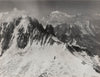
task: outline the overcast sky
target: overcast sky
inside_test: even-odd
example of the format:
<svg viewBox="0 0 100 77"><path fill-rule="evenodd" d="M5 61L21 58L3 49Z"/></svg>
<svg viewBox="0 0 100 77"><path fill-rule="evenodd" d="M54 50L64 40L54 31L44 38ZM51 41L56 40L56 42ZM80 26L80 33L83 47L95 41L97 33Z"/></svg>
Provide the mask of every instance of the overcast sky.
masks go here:
<svg viewBox="0 0 100 77"><path fill-rule="evenodd" d="M100 0L0 0L1 1L100 1Z"/></svg>

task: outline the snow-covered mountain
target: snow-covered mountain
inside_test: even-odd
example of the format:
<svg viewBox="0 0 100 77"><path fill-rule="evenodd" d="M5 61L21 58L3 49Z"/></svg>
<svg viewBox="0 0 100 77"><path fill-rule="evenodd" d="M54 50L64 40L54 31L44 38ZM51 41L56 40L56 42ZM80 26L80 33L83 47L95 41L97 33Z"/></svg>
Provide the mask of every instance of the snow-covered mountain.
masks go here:
<svg viewBox="0 0 100 77"><path fill-rule="evenodd" d="M87 24L83 23L79 22L81 21L74 22L70 24L70 23L63 22L64 19L64 22L66 18L68 20L76 17L74 16L76 15L68 15L68 14L56 11L57 12L52 12L50 15L52 21L56 19L60 20L61 18L61 22L56 22L52 24L52 23L47 22L45 28L44 27L37 19L29 16L22 11L15 10L15 11L0 14L0 56L0 77L94 77L92 76L99 77L100 75L100 68L99 55L97 54L99 50L99 45L95 40L95 28L93 24L91 27L91 23L90 21L86 21ZM45 20L48 21L50 20Z"/></svg>
<svg viewBox="0 0 100 77"><path fill-rule="evenodd" d="M73 26L78 26L82 31L82 33L86 34L90 34L94 35L95 28L94 24L91 24L93 23L89 20L90 18L89 17L85 18L87 17L79 14L77 15L69 15L69 14L58 11L54 11L50 13L51 14L46 17L43 17L42 22L45 26L47 24L51 24L54 26L52 27L57 27L59 25L63 24L67 24L72 27L72 26L75 27Z"/></svg>
<svg viewBox="0 0 100 77"><path fill-rule="evenodd" d="M68 23L70 23L74 21L73 18L77 16L75 15L70 15L66 13L58 11L54 11L50 13L51 14L46 17L42 17L44 18L41 20L44 25L48 24L52 24L54 27L59 24L67 22Z"/></svg>
<svg viewBox="0 0 100 77"><path fill-rule="evenodd" d="M68 44L69 40L71 44L73 42L73 38L75 40L78 45L85 47L94 53L95 53L95 52L99 54L98 51L99 53L100 47L100 41L96 39L100 39L96 37L99 37L99 34L100 32L97 32L97 24L94 24L93 19L88 16L80 15L81 14L75 15L68 15L67 13L63 13L58 11L53 11L55 12L52 12L49 16L42 19L43 25L44 23L46 24L50 24L54 27L54 31L57 38L58 36L58 39L64 42L67 42Z"/></svg>

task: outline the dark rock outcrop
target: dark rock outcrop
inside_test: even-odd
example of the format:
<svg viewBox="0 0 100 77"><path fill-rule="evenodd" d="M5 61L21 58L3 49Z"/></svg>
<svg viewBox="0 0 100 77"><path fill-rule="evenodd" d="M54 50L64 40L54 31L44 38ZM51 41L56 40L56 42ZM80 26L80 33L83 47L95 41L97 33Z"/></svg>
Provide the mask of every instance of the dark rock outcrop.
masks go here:
<svg viewBox="0 0 100 77"><path fill-rule="evenodd" d="M17 39L16 40L18 48L24 49L27 45L29 42L29 40L32 45L34 39L35 42L42 44L40 45L49 44L47 43L52 44L54 43L54 39L53 41L52 36L55 36L54 29L52 26L53 25L46 25L48 26L44 29L42 25L42 24L39 23L37 19L32 19L31 17L27 16L28 17L23 17L25 18L21 17L16 18L11 22L4 22L0 27L0 32L3 34L0 34L0 39L2 52L1 55L12 45L11 42L13 42L14 37L17 36ZM14 34L15 29L16 29L17 35ZM1 41L2 39L2 43ZM23 22L24 21L26 22Z"/></svg>

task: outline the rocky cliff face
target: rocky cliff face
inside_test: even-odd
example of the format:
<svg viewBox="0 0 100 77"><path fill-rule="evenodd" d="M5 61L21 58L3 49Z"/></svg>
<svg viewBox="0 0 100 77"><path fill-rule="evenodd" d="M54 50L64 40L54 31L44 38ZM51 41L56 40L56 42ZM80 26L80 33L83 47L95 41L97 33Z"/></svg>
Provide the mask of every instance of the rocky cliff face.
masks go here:
<svg viewBox="0 0 100 77"><path fill-rule="evenodd" d="M1 31L0 29L1 33L0 35L1 49L1 53L2 51L1 56L5 50L6 51L12 44L13 46L13 40L16 40L17 45L18 48L24 49L27 45L29 42L30 41L32 45L33 40L37 41L37 44L39 41L42 46L43 44L48 43L53 44L54 40L50 37L54 36L54 31L52 25L47 25L46 29L43 28L42 24L39 23L37 19L33 19L30 17L26 16L24 17L19 17L15 19L11 22L5 22L1 23L1 27L0 25ZM16 39L15 38L16 36Z"/></svg>
<svg viewBox="0 0 100 77"><path fill-rule="evenodd" d="M48 17L44 18L43 18L42 22L46 24L48 24L48 23L52 25L53 25L55 34L57 38L61 41L64 41L62 42L72 44L76 45L75 44L80 46L83 47L87 48L87 50L96 55L99 55L100 53L99 54L100 47L98 39L97 40L98 34L97 36L98 32L95 30L97 29L96 26L93 21L93 18L88 17L90 16L75 15L70 15L66 13L64 13L57 11L55 11L51 13Z"/></svg>

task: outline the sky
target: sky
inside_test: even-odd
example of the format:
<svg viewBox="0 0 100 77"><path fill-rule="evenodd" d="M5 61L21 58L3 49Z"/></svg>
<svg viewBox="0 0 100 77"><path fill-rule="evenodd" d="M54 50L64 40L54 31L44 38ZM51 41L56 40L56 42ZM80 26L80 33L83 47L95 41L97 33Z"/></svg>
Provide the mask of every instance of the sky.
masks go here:
<svg viewBox="0 0 100 77"><path fill-rule="evenodd" d="M82 13L86 14L86 13L90 14L91 13L100 13L100 0L0 0L0 12L6 11L10 11L14 8L16 8L20 10L23 10L28 11L33 15L39 18L44 17L42 16L49 15L50 13L50 12L58 10L59 11L66 12L71 14Z"/></svg>
<svg viewBox="0 0 100 77"><path fill-rule="evenodd" d="M0 0L1 1L15 1L13 2L20 1L100 1L100 0Z"/></svg>

